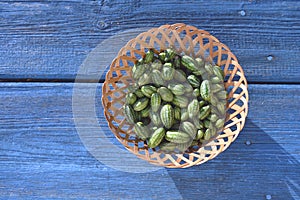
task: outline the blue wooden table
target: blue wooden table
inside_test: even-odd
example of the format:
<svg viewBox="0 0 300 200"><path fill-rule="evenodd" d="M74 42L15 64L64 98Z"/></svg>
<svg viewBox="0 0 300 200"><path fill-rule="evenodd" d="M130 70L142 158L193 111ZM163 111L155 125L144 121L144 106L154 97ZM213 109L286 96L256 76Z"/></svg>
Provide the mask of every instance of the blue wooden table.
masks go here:
<svg viewBox="0 0 300 200"><path fill-rule="evenodd" d="M201 199L300 199L300 5L300 1L267 0L263 1L248 0L208 1L161 1L132 0L56 1L12 1L0 1L0 199ZM84 143L79 133L82 128L90 128L91 132L97 133L98 127L77 126L76 119L88 122L86 113L96 112L96 121L110 143L119 146L106 124L101 103L101 88L104 76L97 77L104 72L101 67L88 71L80 71L84 62L97 46L110 38L129 30L156 27L169 23L186 23L208 31L228 46L238 58L249 83L249 113L245 127L237 139L229 148L214 159L202 165L184 169L171 169L161 168L143 173L134 173L136 162L124 162L122 155L108 150L101 155L118 166L113 167L94 157L90 150ZM89 96L89 89L96 88L94 107L79 110L74 118L74 86L81 88L83 100ZM104 50L108 58L116 53L113 45ZM119 170L124 164L131 172ZM76 84L76 76L81 78Z"/></svg>

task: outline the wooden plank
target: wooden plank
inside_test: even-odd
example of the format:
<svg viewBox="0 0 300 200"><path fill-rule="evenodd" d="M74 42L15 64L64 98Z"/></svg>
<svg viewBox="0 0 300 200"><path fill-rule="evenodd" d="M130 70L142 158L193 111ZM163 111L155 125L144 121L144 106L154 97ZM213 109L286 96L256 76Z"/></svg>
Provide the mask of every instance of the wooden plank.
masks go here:
<svg viewBox="0 0 300 200"><path fill-rule="evenodd" d="M163 24L183 22L208 31L220 39L220 41L228 45L237 56L245 70L248 80L253 83L266 82L299 82L300 69L299 65L300 43L300 30L299 17L300 2L292 0L284 1L231 1L221 2L216 0L210 1L166 1L158 0L154 1L123 0L119 1L44 1L0 1L0 17L1 21L0 32L0 79L14 80L19 79L56 79L73 80L76 76L79 67L92 49L102 42L115 34L125 30L144 27L156 27ZM88 79L94 75L98 75L102 70L89 71ZM109 55L116 55L112 48L106 48ZM272 60L266 59L270 55L274 56Z"/></svg>
<svg viewBox="0 0 300 200"><path fill-rule="evenodd" d="M145 173L131 173L119 171L109 167L96 160L85 148L76 131L72 109L72 95L74 84L70 83L0 83L0 198L6 199L11 198L29 199L36 198L121 199L197 199L201 198L212 199L265 199L265 195L271 195L273 199L300 199L300 153L299 142L300 118L299 113L300 85L249 85L250 100L249 104L250 110L245 128L231 147L216 158L202 165L186 169L161 169L157 171ZM106 124L101 108L100 100L102 84L98 84L98 91L96 101L96 108L99 123L112 143L118 143L111 134ZM86 98L90 89L96 84L82 84L82 98ZM125 159L116 155L111 155L111 159L120 164ZM100 132L98 127L89 127L96 134ZM83 115L93 110L81 110ZM246 141L251 141L252 145L245 145ZM136 168L133 162L128 168Z"/></svg>

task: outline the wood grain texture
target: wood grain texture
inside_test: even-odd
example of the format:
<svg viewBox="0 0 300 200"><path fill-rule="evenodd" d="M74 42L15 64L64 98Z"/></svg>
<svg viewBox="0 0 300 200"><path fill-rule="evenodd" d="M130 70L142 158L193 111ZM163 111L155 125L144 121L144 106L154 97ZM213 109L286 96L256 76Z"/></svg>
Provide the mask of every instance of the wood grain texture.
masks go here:
<svg viewBox="0 0 300 200"><path fill-rule="evenodd" d="M290 82L299 83L300 69L299 65L300 43L300 2L295 0L281 1L229 1L223 2L215 0L211 1L163 1L129 0L75 1L0 1L0 19L1 23L0 30L0 79L16 80L21 79L49 79L70 80L74 79L80 66L90 51L104 40L117 33L126 30L144 27L156 27L167 23L171 24L181 22L209 31L227 45L237 55L249 81L253 83L268 82ZM92 75L99 74L99 70L88 72ZM111 48L107 48L107 54L114 54ZM273 55L273 60L269 61L267 57Z"/></svg>
<svg viewBox="0 0 300 200"><path fill-rule="evenodd" d="M299 142L300 118L299 113L300 85L249 85L250 98L248 119L245 128L231 147L216 158L202 165L186 169L162 169L158 171L140 174L121 172L104 165L98 161L86 150L77 133L72 112L72 83L0 83L0 198L28 199L37 198L118 199L197 199L201 198L209 199L265 199L266 194L272 195L272 199L300 199L300 153ZM100 102L101 90L101 84L98 84L98 92L96 98L96 107L99 124L113 143L118 144L109 130L105 121ZM96 85L85 83L87 89ZM82 117L87 112L92 110L82 110ZM111 159L123 160L116 155ZM245 145L246 141L251 141L251 145ZM95 127L89 127L97 134ZM92 94L85 93L83 88L83 96Z"/></svg>

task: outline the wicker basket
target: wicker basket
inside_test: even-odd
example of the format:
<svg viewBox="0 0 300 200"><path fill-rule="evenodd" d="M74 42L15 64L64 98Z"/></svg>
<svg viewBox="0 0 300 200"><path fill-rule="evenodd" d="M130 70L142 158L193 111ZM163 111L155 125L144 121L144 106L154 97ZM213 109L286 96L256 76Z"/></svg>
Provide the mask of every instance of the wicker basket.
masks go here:
<svg viewBox="0 0 300 200"><path fill-rule="evenodd" d="M183 24L175 24L171 25L164 25L158 28L154 28L146 32L142 33L135 38L131 40L119 51L118 55L113 61L107 74L102 90L102 102L106 119L110 128L118 140L130 151L142 159L154 164L171 168L184 168L203 163L215 157L227 148L235 140L239 133L243 128L248 111L248 98L247 83L242 69L236 57L227 46L219 42L219 40L205 31ZM202 56L206 53L211 60L223 68L225 75L225 88L229 93L227 101L227 105L226 122L222 132L215 138L194 152L181 154L165 154L153 151L152 149L148 148L146 142L142 141L135 137L132 126L127 123L123 115L122 108L128 85L132 82L131 73L131 69L135 61L142 57L148 49L153 48L159 52L171 46L178 51L195 57Z"/></svg>

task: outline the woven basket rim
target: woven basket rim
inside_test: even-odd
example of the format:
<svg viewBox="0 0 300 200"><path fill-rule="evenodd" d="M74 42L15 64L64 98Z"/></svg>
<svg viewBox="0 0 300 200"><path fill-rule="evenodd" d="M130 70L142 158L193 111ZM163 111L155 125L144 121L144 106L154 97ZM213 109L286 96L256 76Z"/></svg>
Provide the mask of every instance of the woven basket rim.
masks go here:
<svg viewBox="0 0 300 200"><path fill-rule="evenodd" d="M102 103L104 110L105 117L110 128L116 137L128 150L136 155L140 158L148 161L153 164L174 168L182 168L200 164L214 158L216 156L227 148L236 138L244 126L246 117L248 113L248 99L249 97L247 87L247 81L244 75L244 72L241 66L240 66L236 57L225 44L221 43L218 39L206 31L200 30L193 26L189 26L181 23L170 25L166 24L157 28L153 28L140 34L136 37L127 42L125 46L121 48L116 58L113 60L109 70L106 75L106 78L102 88ZM239 95L234 93L232 94L236 101L242 101L244 104L242 108L234 113L236 115L228 114L226 116L226 121L231 120L235 120L231 123L224 127L223 131L226 130L232 126L237 126L238 132L232 133L226 133L227 135L234 134L229 137L229 135L226 142L222 137L222 135L218 135L207 142L200 149L208 146L212 143L216 143L216 139L222 140L223 142L218 150L211 150L213 153L207 158L192 160L188 160L184 158L184 154L174 154L179 158L180 157L180 162L175 161L173 162L170 156L174 155L165 156L172 161L169 163L164 163L163 159L159 159L160 153L156 152L149 153L148 149L145 150L147 155L140 154L137 145L129 149L128 141L120 136L116 132L126 133L126 131L114 126L111 121L114 117L108 111L108 107L113 104L107 100L107 95L112 91L108 89L108 85L112 78L112 71L117 69L116 64L123 59L134 61L133 57L126 56L126 51L135 52L133 45L141 40L139 39L167 29L174 30L190 30L191 34L195 33L211 39L210 44L222 49L230 59L230 65L234 65L232 72L235 76L237 73L240 78L238 82L233 81L225 82L225 87L233 86L242 89L243 92ZM189 153L193 158L199 156L193 153ZM125 66L124 70L130 70L131 67ZM237 115L241 115L240 119L235 119ZM212 148L216 148L218 144L214 144ZM123 77L120 75L119 80ZM235 106L234 102L231 106ZM112 81L118 80L116 78ZM183 159L185 162L181 163Z"/></svg>

